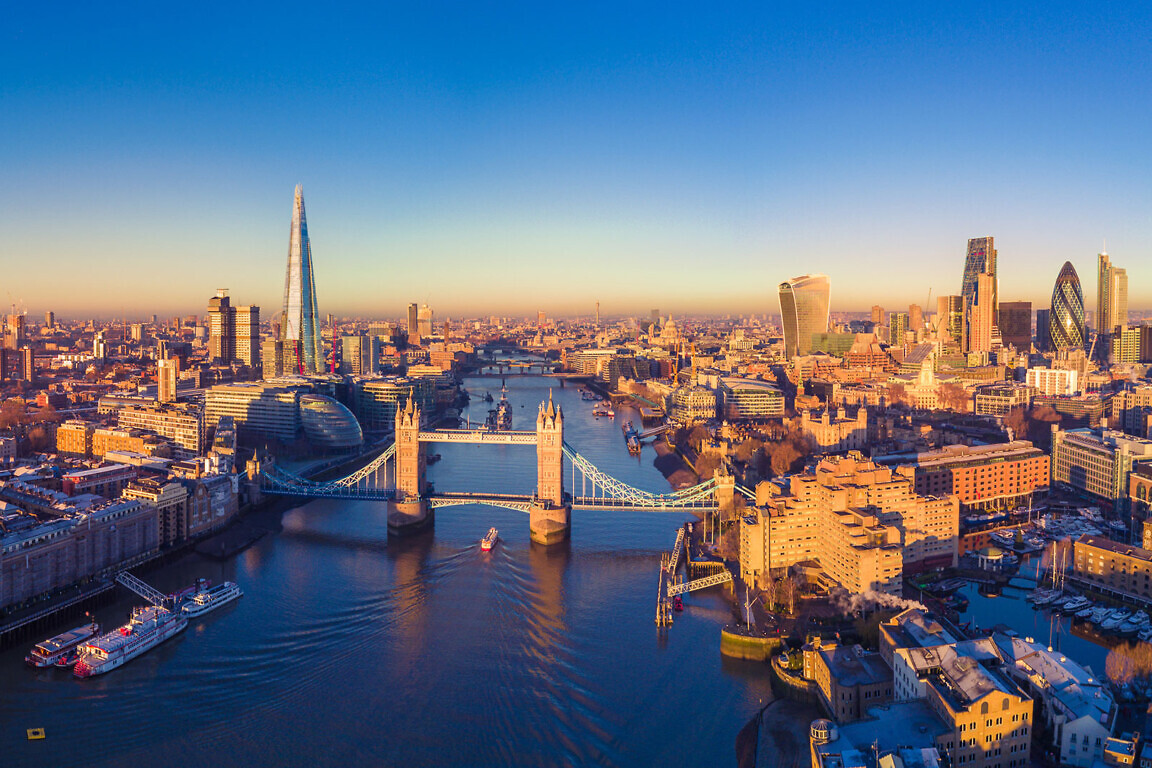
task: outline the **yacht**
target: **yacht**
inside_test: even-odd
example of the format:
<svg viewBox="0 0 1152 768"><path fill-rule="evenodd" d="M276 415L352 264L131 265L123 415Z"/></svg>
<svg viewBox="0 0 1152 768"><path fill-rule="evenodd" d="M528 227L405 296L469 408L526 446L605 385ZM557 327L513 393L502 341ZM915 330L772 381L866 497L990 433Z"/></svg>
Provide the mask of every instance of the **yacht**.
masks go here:
<svg viewBox="0 0 1152 768"><path fill-rule="evenodd" d="M226 581L219 585L209 587L205 584L182 605L181 611L185 617L192 618L203 615L237 599L243 595L241 588L234 582Z"/></svg>
<svg viewBox="0 0 1152 768"><path fill-rule="evenodd" d="M1064 613L1076 613L1086 607L1090 606L1091 602L1087 597L1081 596L1076 596L1065 602L1058 610Z"/></svg>
<svg viewBox="0 0 1152 768"><path fill-rule="evenodd" d="M1100 624L1100 629L1110 632L1118 629L1121 624L1131 617L1131 612L1125 609L1119 609L1115 611Z"/></svg>

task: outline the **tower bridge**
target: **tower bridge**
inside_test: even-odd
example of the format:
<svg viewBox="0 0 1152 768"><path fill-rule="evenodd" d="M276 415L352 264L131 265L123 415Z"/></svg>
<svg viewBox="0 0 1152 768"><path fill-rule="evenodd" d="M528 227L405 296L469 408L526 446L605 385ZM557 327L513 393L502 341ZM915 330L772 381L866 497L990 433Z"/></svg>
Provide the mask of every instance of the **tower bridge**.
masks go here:
<svg viewBox="0 0 1152 768"><path fill-rule="evenodd" d="M621 510L646 510L676 512L715 510L730 504L736 492L753 499L754 493L736 484L731 476L718 476L681 490L662 494L637 489L605 473L563 440L563 412L550 398L539 407L535 431L496 431L484 429L421 430L421 414L412 397L396 414L394 443L365 467L345 477L328 481L312 481L274 466L261 469L261 489L266 493L288 495L387 501L389 530L396 533L414 532L432 523L435 508L471 504L498 506L528 512L531 539L547 545L568 537L572 509ZM532 495L475 492L431 493L426 478L427 463L426 444L436 442L536 446L537 464L536 490ZM571 492L564 487L564 461L567 457L570 466Z"/></svg>

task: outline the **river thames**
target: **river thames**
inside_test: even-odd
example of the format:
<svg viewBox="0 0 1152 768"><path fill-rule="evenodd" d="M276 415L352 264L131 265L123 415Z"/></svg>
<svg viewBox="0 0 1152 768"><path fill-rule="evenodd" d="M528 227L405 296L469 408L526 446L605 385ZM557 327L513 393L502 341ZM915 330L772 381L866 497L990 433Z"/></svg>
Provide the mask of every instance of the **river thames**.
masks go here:
<svg viewBox="0 0 1152 768"><path fill-rule="evenodd" d="M184 634L105 676L81 682L65 671L27 669L22 659L31 641L0 653L0 737L3 766L436 765L734 765L736 733L771 696L767 666L721 658L718 632L732 612L719 590L691 595L673 627L661 634L653 623L660 552L670 550L677 525L691 516L667 513L574 511L570 543L547 548L530 543L526 514L476 505L438 510L433 531L411 539L388 538L382 503L315 500L285 512L282 528L231 560L216 563L192 554L143 576L164 592L182 588L198 577L239 582L244 598L192 623ZM594 419L575 386L542 377L508 377L515 429L534 429L537 405L552 391L565 412L565 439L601 469L639 488L660 492L669 489L647 446L639 460L628 455L617 419ZM438 444L428 448L444 458L428 470L437 490L531 493L536 479L534 447ZM475 424L486 416L485 390L499 398L500 378L468 379L473 399L467 414ZM122 623L139 599L121 590L119 599L96 614L107 629ZM492 525L500 530L500 542L492 553L480 552L478 541ZM45 741L25 741L26 728L45 727Z"/></svg>

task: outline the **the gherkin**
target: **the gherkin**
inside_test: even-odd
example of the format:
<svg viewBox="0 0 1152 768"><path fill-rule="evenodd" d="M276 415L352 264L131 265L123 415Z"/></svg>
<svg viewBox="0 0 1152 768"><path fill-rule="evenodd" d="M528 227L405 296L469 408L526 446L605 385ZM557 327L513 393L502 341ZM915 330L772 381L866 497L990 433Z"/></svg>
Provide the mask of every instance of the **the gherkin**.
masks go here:
<svg viewBox="0 0 1152 768"><path fill-rule="evenodd" d="M291 228L280 338L284 343L284 366L286 370L302 374L320 373L324 362L322 351L319 318L314 281L312 259L301 185L295 187L295 196Z"/></svg>
<svg viewBox="0 0 1152 768"><path fill-rule="evenodd" d="M1058 350L1083 349L1085 344L1085 316L1082 292L1078 275L1071 262L1065 262L1056 281L1053 291L1049 316L1049 334L1052 348Z"/></svg>

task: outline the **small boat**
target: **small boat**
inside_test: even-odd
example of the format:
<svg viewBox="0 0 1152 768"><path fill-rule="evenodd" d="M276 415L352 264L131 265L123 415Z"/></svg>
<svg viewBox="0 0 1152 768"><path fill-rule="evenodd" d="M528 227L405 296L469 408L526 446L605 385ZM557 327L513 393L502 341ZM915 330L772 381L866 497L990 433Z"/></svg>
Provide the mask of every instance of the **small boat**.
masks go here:
<svg viewBox="0 0 1152 768"><path fill-rule="evenodd" d="M1099 625L1101 630L1110 632L1115 631L1131 616L1130 612L1124 609L1120 609L1115 611Z"/></svg>
<svg viewBox="0 0 1152 768"><path fill-rule="evenodd" d="M1058 610L1064 613L1070 613L1074 614L1091 605L1091 601L1087 597L1081 596L1076 596L1067 601L1060 606Z"/></svg>
<svg viewBox="0 0 1152 768"><path fill-rule="evenodd" d="M1119 625L1117 631L1121 636L1128 637L1134 636L1144 629L1148 626L1147 615L1142 622L1136 614Z"/></svg>
<svg viewBox="0 0 1152 768"><path fill-rule="evenodd" d="M219 585L208 587L204 582L204 587L199 590L182 605L181 611L185 617L191 618L203 615L224 605L242 596L243 592L237 584L226 581Z"/></svg>
<svg viewBox="0 0 1152 768"><path fill-rule="evenodd" d="M25 659L27 664L34 667L41 668L52 666L71 666L77 659L76 649L82 643L98 634L100 629L97 623L93 622L57 635L34 646Z"/></svg>
<svg viewBox="0 0 1152 768"><path fill-rule="evenodd" d="M683 601L681 595L676 595L673 599L673 606L674 610L678 612L683 611Z"/></svg>
<svg viewBox="0 0 1152 768"><path fill-rule="evenodd" d="M1102 606L1094 609L1088 619L1092 623L1098 625L1108 618L1112 611L1112 609Z"/></svg>
<svg viewBox="0 0 1152 768"><path fill-rule="evenodd" d="M1143 642L1152 642L1152 626L1143 630L1138 633L1138 638Z"/></svg>
<svg viewBox="0 0 1152 768"><path fill-rule="evenodd" d="M1075 618L1082 620L1088 620L1092 614L1096 611L1096 607L1092 605L1088 605L1075 613Z"/></svg>
<svg viewBox="0 0 1152 768"><path fill-rule="evenodd" d="M1063 592L1060 590L1045 590L1044 592L1036 596L1033 601L1035 606L1041 607L1052 603L1063 597ZM1036 592L1041 592L1041 590L1036 590Z"/></svg>
<svg viewBox="0 0 1152 768"><path fill-rule="evenodd" d="M498 532L496 528L492 527L480 542L481 550L486 552L492 550L498 538Z"/></svg>

